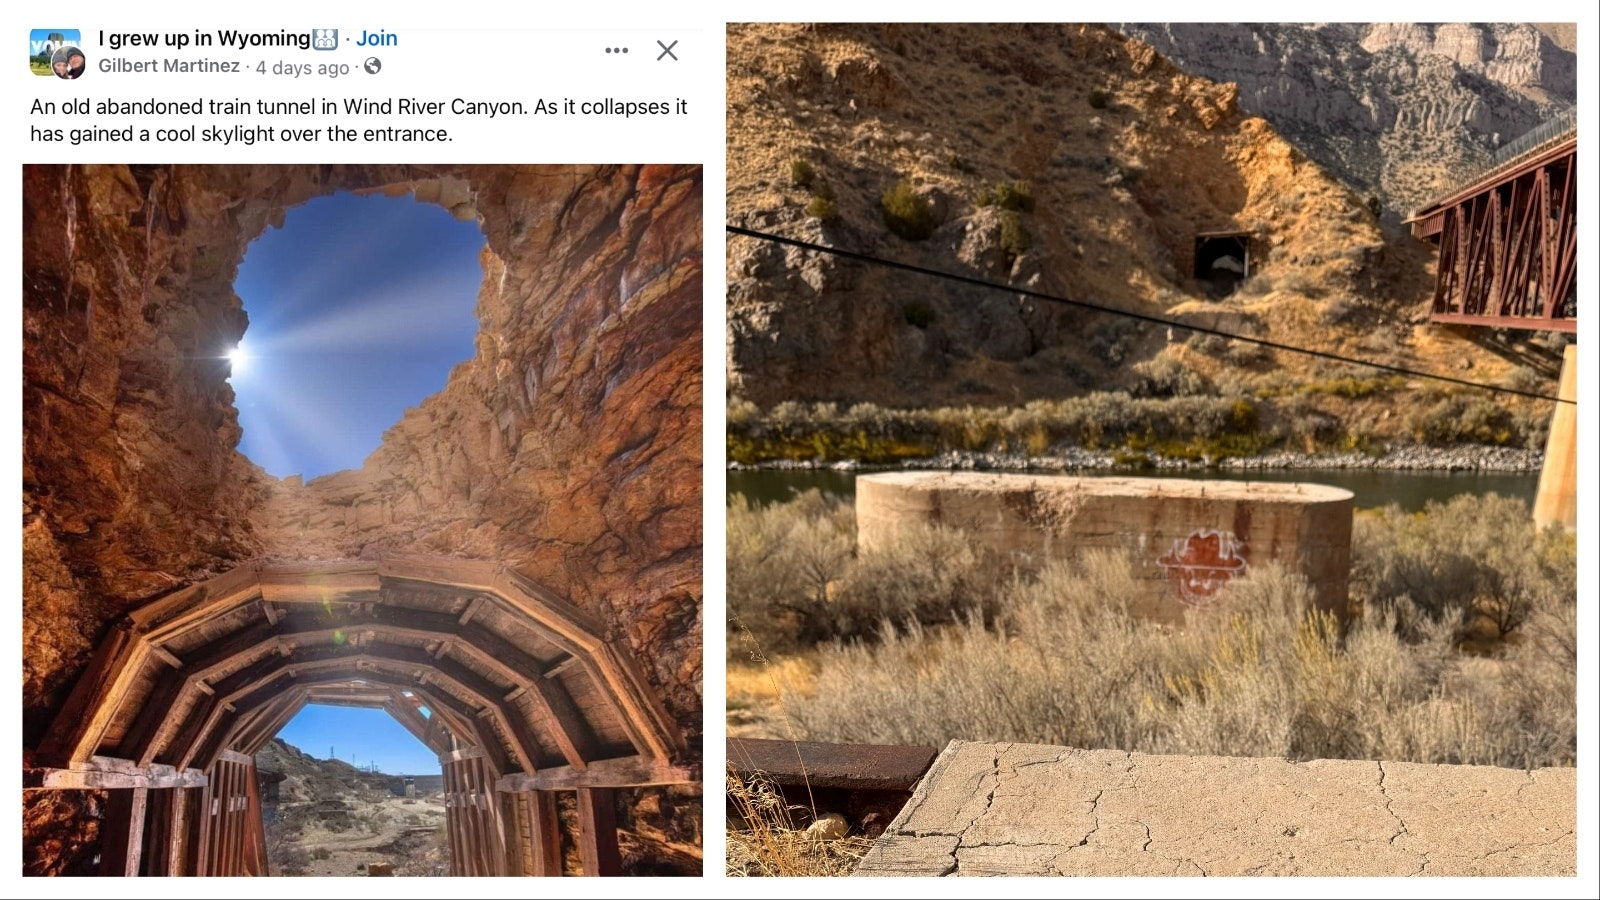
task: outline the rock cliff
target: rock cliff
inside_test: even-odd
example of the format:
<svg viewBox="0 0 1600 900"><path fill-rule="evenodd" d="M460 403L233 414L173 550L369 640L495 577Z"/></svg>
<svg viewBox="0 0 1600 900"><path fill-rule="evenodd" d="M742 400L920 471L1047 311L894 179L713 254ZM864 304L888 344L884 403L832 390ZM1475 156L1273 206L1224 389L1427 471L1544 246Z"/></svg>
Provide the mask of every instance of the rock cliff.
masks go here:
<svg viewBox="0 0 1600 900"><path fill-rule="evenodd" d="M1240 107L1265 119L1310 156L1356 188L1379 195L1385 208L1402 217L1449 186L1453 174L1485 163L1492 151L1576 102L1576 55L1571 26L1448 23L1312 24L1181 23L1115 25L1120 32L1146 42L1187 71L1238 86Z"/></svg>

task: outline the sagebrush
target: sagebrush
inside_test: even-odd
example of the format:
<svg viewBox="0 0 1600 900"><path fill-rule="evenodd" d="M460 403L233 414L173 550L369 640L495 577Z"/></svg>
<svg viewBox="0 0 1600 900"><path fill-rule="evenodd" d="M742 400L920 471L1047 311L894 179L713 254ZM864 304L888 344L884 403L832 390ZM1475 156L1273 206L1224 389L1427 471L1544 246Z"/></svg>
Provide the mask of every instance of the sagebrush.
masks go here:
<svg viewBox="0 0 1600 900"><path fill-rule="evenodd" d="M810 740L940 745L952 739L1021 741L1155 753L1367 759L1528 767L1574 764L1576 750L1576 543L1558 530L1536 531L1521 501L1467 495L1411 515L1395 509L1359 516L1353 547L1352 601L1361 614L1346 620L1312 607L1304 580L1264 563L1233 585L1227 604L1194 616L1179 630L1130 616L1123 601L1135 593L1129 560L1107 555L1029 575L1004 569L943 528L909 529L897 544L868 554L855 552L850 507L815 494L761 510L736 502L729 510L729 604L769 648L815 652L820 670L813 688L783 696L784 707Z"/></svg>

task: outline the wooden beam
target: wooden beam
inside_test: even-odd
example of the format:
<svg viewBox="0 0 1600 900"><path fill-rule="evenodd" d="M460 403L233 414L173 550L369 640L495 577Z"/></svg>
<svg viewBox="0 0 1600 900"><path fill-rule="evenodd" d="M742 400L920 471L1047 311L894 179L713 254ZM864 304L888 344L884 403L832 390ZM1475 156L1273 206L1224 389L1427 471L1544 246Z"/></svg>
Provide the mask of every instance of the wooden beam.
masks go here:
<svg viewBox="0 0 1600 900"><path fill-rule="evenodd" d="M100 643L88 667L80 676L66 702L41 743L37 757L46 766L67 767L86 760L98 751L101 740L148 656L149 644L135 633L135 628L129 620L123 620L116 625Z"/></svg>
<svg viewBox="0 0 1600 900"><path fill-rule="evenodd" d="M530 875L542 877L560 877L563 873L560 826L555 794L544 791L530 791L521 794L526 800L529 815L531 864Z"/></svg>
<svg viewBox="0 0 1600 900"><path fill-rule="evenodd" d="M478 747L470 747L444 753L439 756L439 760L442 765L454 762L459 762L464 760L481 758L484 755L482 749Z"/></svg>
<svg viewBox="0 0 1600 900"><path fill-rule="evenodd" d="M619 712L619 718L638 752L664 759L671 758L683 749L683 738L628 653L606 641L584 660L585 667L596 686L611 698Z"/></svg>
<svg viewBox="0 0 1600 900"><path fill-rule="evenodd" d="M593 789L586 788L577 790L579 818L578 843L585 876L615 877L621 875L621 862L618 841L614 790L601 788Z"/></svg>
<svg viewBox="0 0 1600 900"><path fill-rule="evenodd" d="M604 628L599 620L556 594L510 568L502 568L495 579L493 592L505 599L513 606L581 648L592 651L602 639Z"/></svg>
<svg viewBox="0 0 1600 900"><path fill-rule="evenodd" d="M184 666L182 660L175 655L160 646L153 646L150 651L154 656L167 665L175 669L180 669Z"/></svg>
<svg viewBox="0 0 1600 900"><path fill-rule="evenodd" d="M148 801L148 788L139 787L131 789L112 790L107 793L100 834L100 875L134 877L139 875L142 859L145 818Z"/></svg>
<svg viewBox="0 0 1600 900"><path fill-rule="evenodd" d="M247 563L206 581L177 591L133 611L129 616L137 628L147 630L151 641L164 642L172 636L216 616L224 614L239 604L257 595L256 564Z"/></svg>
<svg viewBox="0 0 1600 900"><path fill-rule="evenodd" d="M474 615L480 611L486 601L482 595L478 595L473 597L458 619L458 624L462 626L469 624Z"/></svg>
<svg viewBox="0 0 1600 900"><path fill-rule="evenodd" d="M49 768L26 770L24 774L24 787L34 789L57 790L75 790L88 789L119 790L146 788L200 787L206 784L206 775L198 769L179 769L164 765L140 766L129 760L105 757L94 757L69 769Z"/></svg>
<svg viewBox="0 0 1600 900"><path fill-rule="evenodd" d="M361 602L378 593L382 586L376 566L364 563L360 568L343 571L319 571L300 574L278 567L263 570L259 576L262 598L268 602L287 605L296 604L322 604L340 602Z"/></svg>
<svg viewBox="0 0 1600 900"><path fill-rule="evenodd" d="M184 728L180 730L167 749L168 758L175 758L178 766L187 766L198 757L208 740L228 711L251 710L272 696L278 679L289 674L278 660L264 660L226 679L218 685L218 694L192 710ZM194 714L204 707L204 714L200 716ZM249 702L239 703L247 697ZM257 672L255 667L263 667Z"/></svg>
<svg viewBox="0 0 1600 900"><path fill-rule="evenodd" d="M437 740L436 735L430 733L428 720L424 719L415 708L403 702L403 698L393 699L382 708L387 712L410 733L436 754L444 752L444 748Z"/></svg>
<svg viewBox="0 0 1600 900"><path fill-rule="evenodd" d="M298 692L296 698L270 717L263 719L256 729L246 735L242 735L236 743L242 751L252 755L274 736L309 703L309 698L302 692Z"/></svg>
<svg viewBox="0 0 1600 900"><path fill-rule="evenodd" d="M582 788L620 788L701 783L701 773L698 766L680 766L641 756L591 761L587 768L581 770L570 767L545 768L531 774L514 773L503 776L497 781L496 790L512 792L576 790Z"/></svg>

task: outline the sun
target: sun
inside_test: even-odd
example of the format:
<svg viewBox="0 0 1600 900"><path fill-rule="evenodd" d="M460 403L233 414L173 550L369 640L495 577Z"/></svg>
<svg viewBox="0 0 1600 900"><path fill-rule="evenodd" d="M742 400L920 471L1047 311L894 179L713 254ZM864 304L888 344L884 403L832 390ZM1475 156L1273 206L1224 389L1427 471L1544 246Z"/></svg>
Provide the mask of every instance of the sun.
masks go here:
<svg viewBox="0 0 1600 900"><path fill-rule="evenodd" d="M227 351L226 357L230 363L231 375L237 375L242 374L246 369L250 361L250 357L243 347L237 346Z"/></svg>

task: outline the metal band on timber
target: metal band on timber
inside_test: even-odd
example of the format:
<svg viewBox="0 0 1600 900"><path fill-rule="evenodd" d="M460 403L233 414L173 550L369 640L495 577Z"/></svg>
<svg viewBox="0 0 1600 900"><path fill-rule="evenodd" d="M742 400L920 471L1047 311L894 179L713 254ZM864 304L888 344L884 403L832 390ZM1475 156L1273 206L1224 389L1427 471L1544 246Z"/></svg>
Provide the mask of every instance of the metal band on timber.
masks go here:
<svg viewBox="0 0 1600 900"><path fill-rule="evenodd" d="M308 703L382 708L440 758L446 794L451 875L562 875L556 791L576 792L582 832L574 836L587 874L617 874L615 788L700 782L700 769L675 762L685 744L636 663L592 617L520 575L490 563L432 556L373 560L288 564L253 563L171 593L132 612L104 639L39 750L40 768L24 773L26 789L105 789L112 794L102 848L103 869L118 874L269 875L254 754Z"/></svg>

